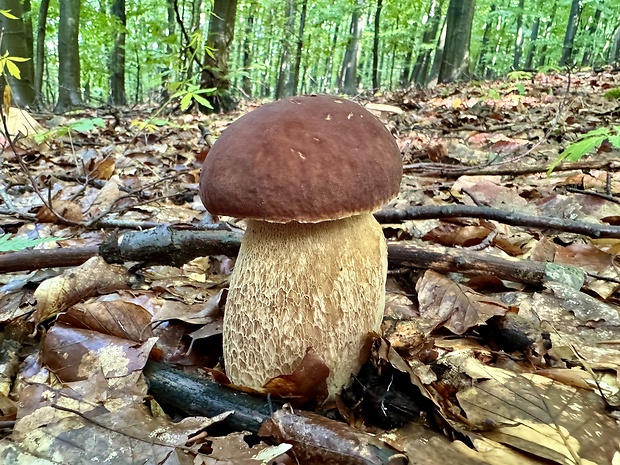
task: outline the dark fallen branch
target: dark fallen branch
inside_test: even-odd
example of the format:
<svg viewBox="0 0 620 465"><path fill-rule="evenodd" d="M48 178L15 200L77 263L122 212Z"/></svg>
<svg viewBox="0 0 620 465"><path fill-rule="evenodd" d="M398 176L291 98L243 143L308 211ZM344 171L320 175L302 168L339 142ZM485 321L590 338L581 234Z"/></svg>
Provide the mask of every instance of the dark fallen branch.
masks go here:
<svg viewBox="0 0 620 465"><path fill-rule="evenodd" d="M467 217L480 218L497 221L501 223L516 226L529 227L574 233L596 238L620 238L620 227L604 225L560 218L529 215L494 208L462 205L446 205L444 206L414 206L403 209L384 209L374 214L380 223L395 223L410 220L433 219L461 217Z"/></svg>
<svg viewBox="0 0 620 465"><path fill-rule="evenodd" d="M465 175L511 175L515 176L531 174L544 173L549 169L549 164L533 165L535 166L525 165L504 164L481 166L474 166L452 165L437 163L417 163L403 166L405 173L415 173L420 176L439 176L453 179ZM596 169L614 171L620 170L620 162L616 159L608 160L590 160L571 163L564 163L558 166L553 170L557 172L588 169Z"/></svg>
<svg viewBox="0 0 620 465"><path fill-rule="evenodd" d="M241 241L241 236L232 232L218 231L202 231L162 227L142 232L129 232L121 237L111 236L98 248L92 247L72 249L39 250L16 252L0 256L0 273L29 270L45 267L58 267L79 265L98 253L109 263L137 262L147 265L166 265L179 266L199 256L218 255L237 256ZM540 284L545 276L545 263L528 260L506 259L482 252L463 249L456 249L410 241L401 241L388 244L388 260L393 267L407 266L435 270L439 272L464 272L472 274L486 274L517 282Z"/></svg>
<svg viewBox="0 0 620 465"><path fill-rule="evenodd" d="M325 418L309 412L291 410L286 407L273 413L272 409L281 407L280 403L274 402L270 405L265 398L231 390L217 383L195 377L154 362L149 362L143 370L149 385L149 392L159 403L190 415L200 415L210 417L226 412L232 412L220 425L230 431L248 431L255 434L265 425L261 435L273 436L277 442L293 443L295 455L304 459L304 463L342 463L366 465L399 465L407 463L407 459L373 436L353 429L346 424Z"/></svg>

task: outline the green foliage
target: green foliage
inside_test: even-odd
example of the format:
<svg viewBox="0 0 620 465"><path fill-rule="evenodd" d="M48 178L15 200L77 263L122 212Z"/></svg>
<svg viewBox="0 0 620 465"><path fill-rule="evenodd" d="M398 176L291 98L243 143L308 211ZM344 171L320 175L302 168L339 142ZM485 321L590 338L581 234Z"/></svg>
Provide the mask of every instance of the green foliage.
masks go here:
<svg viewBox="0 0 620 465"><path fill-rule="evenodd" d="M556 159L551 165L548 170L548 175L560 164L565 161L575 162L580 160L581 158L600 146L606 139L613 146L620 149L620 126L614 126L613 129L607 128L601 128L590 131L582 135L574 142L569 145Z"/></svg>
<svg viewBox="0 0 620 465"><path fill-rule="evenodd" d="M81 118L67 125L56 127L44 132L34 135L34 139L38 143L48 140L52 140L66 135L73 131L84 133L91 131L99 127L105 127L105 121L101 118Z"/></svg>
<svg viewBox="0 0 620 465"><path fill-rule="evenodd" d="M507 75L508 79L512 81L531 80L532 78L532 74L533 73L524 71L516 70L517 71L512 71Z"/></svg>
<svg viewBox="0 0 620 465"><path fill-rule="evenodd" d="M609 100L619 100L620 98L620 87L612 89L611 89L606 92L605 91L604 97L608 99Z"/></svg>
<svg viewBox="0 0 620 465"><path fill-rule="evenodd" d="M8 10L0 10L0 14L1 14L9 19L14 19L12 20L18 19L16 16L10 13L10 9Z"/></svg>
<svg viewBox="0 0 620 465"><path fill-rule="evenodd" d="M10 56L7 50L4 55L0 59L0 73L3 74L5 73L5 68L7 72L8 71L10 75L17 79L21 79L21 74L18 66L14 63L25 62L30 58L26 58Z"/></svg>
<svg viewBox="0 0 620 465"><path fill-rule="evenodd" d="M8 234L0 234L0 252L11 252L18 251L34 247L38 245L43 243L64 240L64 239L48 237L49 238L42 238L30 239L26 237L12 237L12 235L7 233Z"/></svg>
<svg viewBox="0 0 620 465"><path fill-rule="evenodd" d="M170 99L181 98L181 108L183 111L187 110L194 100L195 102L207 108L212 109L213 107L203 95L209 95L214 93L217 89L215 88L202 89L197 85L188 85L187 87L179 90L172 95Z"/></svg>

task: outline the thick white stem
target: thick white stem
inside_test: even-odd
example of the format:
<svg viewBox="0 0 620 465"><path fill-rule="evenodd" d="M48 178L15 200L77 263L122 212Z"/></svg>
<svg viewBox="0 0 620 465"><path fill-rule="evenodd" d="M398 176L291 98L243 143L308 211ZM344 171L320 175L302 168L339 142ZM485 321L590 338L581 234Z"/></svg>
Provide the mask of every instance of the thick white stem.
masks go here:
<svg viewBox="0 0 620 465"><path fill-rule="evenodd" d="M338 392L359 369L363 361L360 356L369 332L379 330L384 310L387 249L381 227L371 214L362 214L340 220L309 224L295 223L280 224L254 220L249 221L231 280L224 318L224 357L227 375L234 384L257 388L273 377L291 372L304 356L307 348L312 347L323 359L330 370L328 385L330 396Z"/></svg>

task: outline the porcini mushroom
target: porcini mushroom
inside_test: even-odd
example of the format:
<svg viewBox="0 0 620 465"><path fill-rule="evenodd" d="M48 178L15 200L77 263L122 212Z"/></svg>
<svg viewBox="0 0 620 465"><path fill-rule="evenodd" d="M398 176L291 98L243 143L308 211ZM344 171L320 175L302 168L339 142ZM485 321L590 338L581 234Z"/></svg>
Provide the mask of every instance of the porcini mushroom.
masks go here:
<svg viewBox="0 0 620 465"><path fill-rule="evenodd" d="M224 359L227 376L235 384L259 389L271 378L292 372L310 347L321 356L330 371L327 383L330 396L338 392L359 369L363 361L360 354L370 332L379 330L383 314L387 259L387 248L381 227L371 214L398 194L402 175L402 163L399 150L392 136L378 119L362 107L343 98L315 95L294 97L267 104L241 117L224 130L205 159L200 178L200 196L210 213L247 219L247 226L231 280L225 311L223 334Z"/></svg>

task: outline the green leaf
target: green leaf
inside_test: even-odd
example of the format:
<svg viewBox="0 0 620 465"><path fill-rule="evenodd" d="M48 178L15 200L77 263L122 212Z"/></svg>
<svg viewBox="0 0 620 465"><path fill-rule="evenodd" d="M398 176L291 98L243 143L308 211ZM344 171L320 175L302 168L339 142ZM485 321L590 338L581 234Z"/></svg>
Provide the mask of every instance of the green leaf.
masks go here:
<svg viewBox="0 0 620 465"><path fill-rule="evenodd" d="M9 12L11 11L9 10L0 10L0 14L1 14L7 18L9 19L13 19L14 20L19 18Z"/></svg>
<svg viewBox="0 0 620 465"><path fill-rule="evenodd" d="M620 148L620 135L614 135L616 136L612 136L608 137L608 139L612 146L613 146L616 148Z"/></svg>
<svg viewBox="0 0 620 465"><path fill-rule="evenodd" d="M20 78L21 80L21 74L19 68L12 61L8 60L6 60L5 64L10 75L14 77L19 80Z"/></svg>
<svg viewBox="0 0 620 465"><path fill-rule="evenodd" d="M98 127L105 127L105 121L101 118L83 118L85 119L80 119L73 122L69 125L70 129L74 130L78 132L83 133L96 129Z"/></svg>
<svg viewBox="0 0 620 465"><path fill-rule="evenodd" d="M10 234L2 234L0 237L0 252L12 252L27 249L46 242L52 242L57 241L64 240L66 239L47 237L49 238L44 238L30 239L26 237L22 237L12 238Z"/></svg>
<svg viewBox="0 0 620 465"><path fill-rule="evenodd" d="M181 100L181 110L184 111L189 107L192 102L192 97L194 96L190 93L187 93Z"/></svg>
<svg viewBox="0 0 620 465"><path fill-rule="evenodd" d="M602 136L597 136L583 139L568 146L561 155L563 158L573 162L578 161L584 156L600 145L607 137L606 135Z"/></svg>
<svg viewBox="0 0 620 465"><path fill-rule="evenodd" d="M213 108L209 101L203 97L199 95L195 94L194 97L195 100L200 104L207 108L212 109L214 109Z"/></svg>

